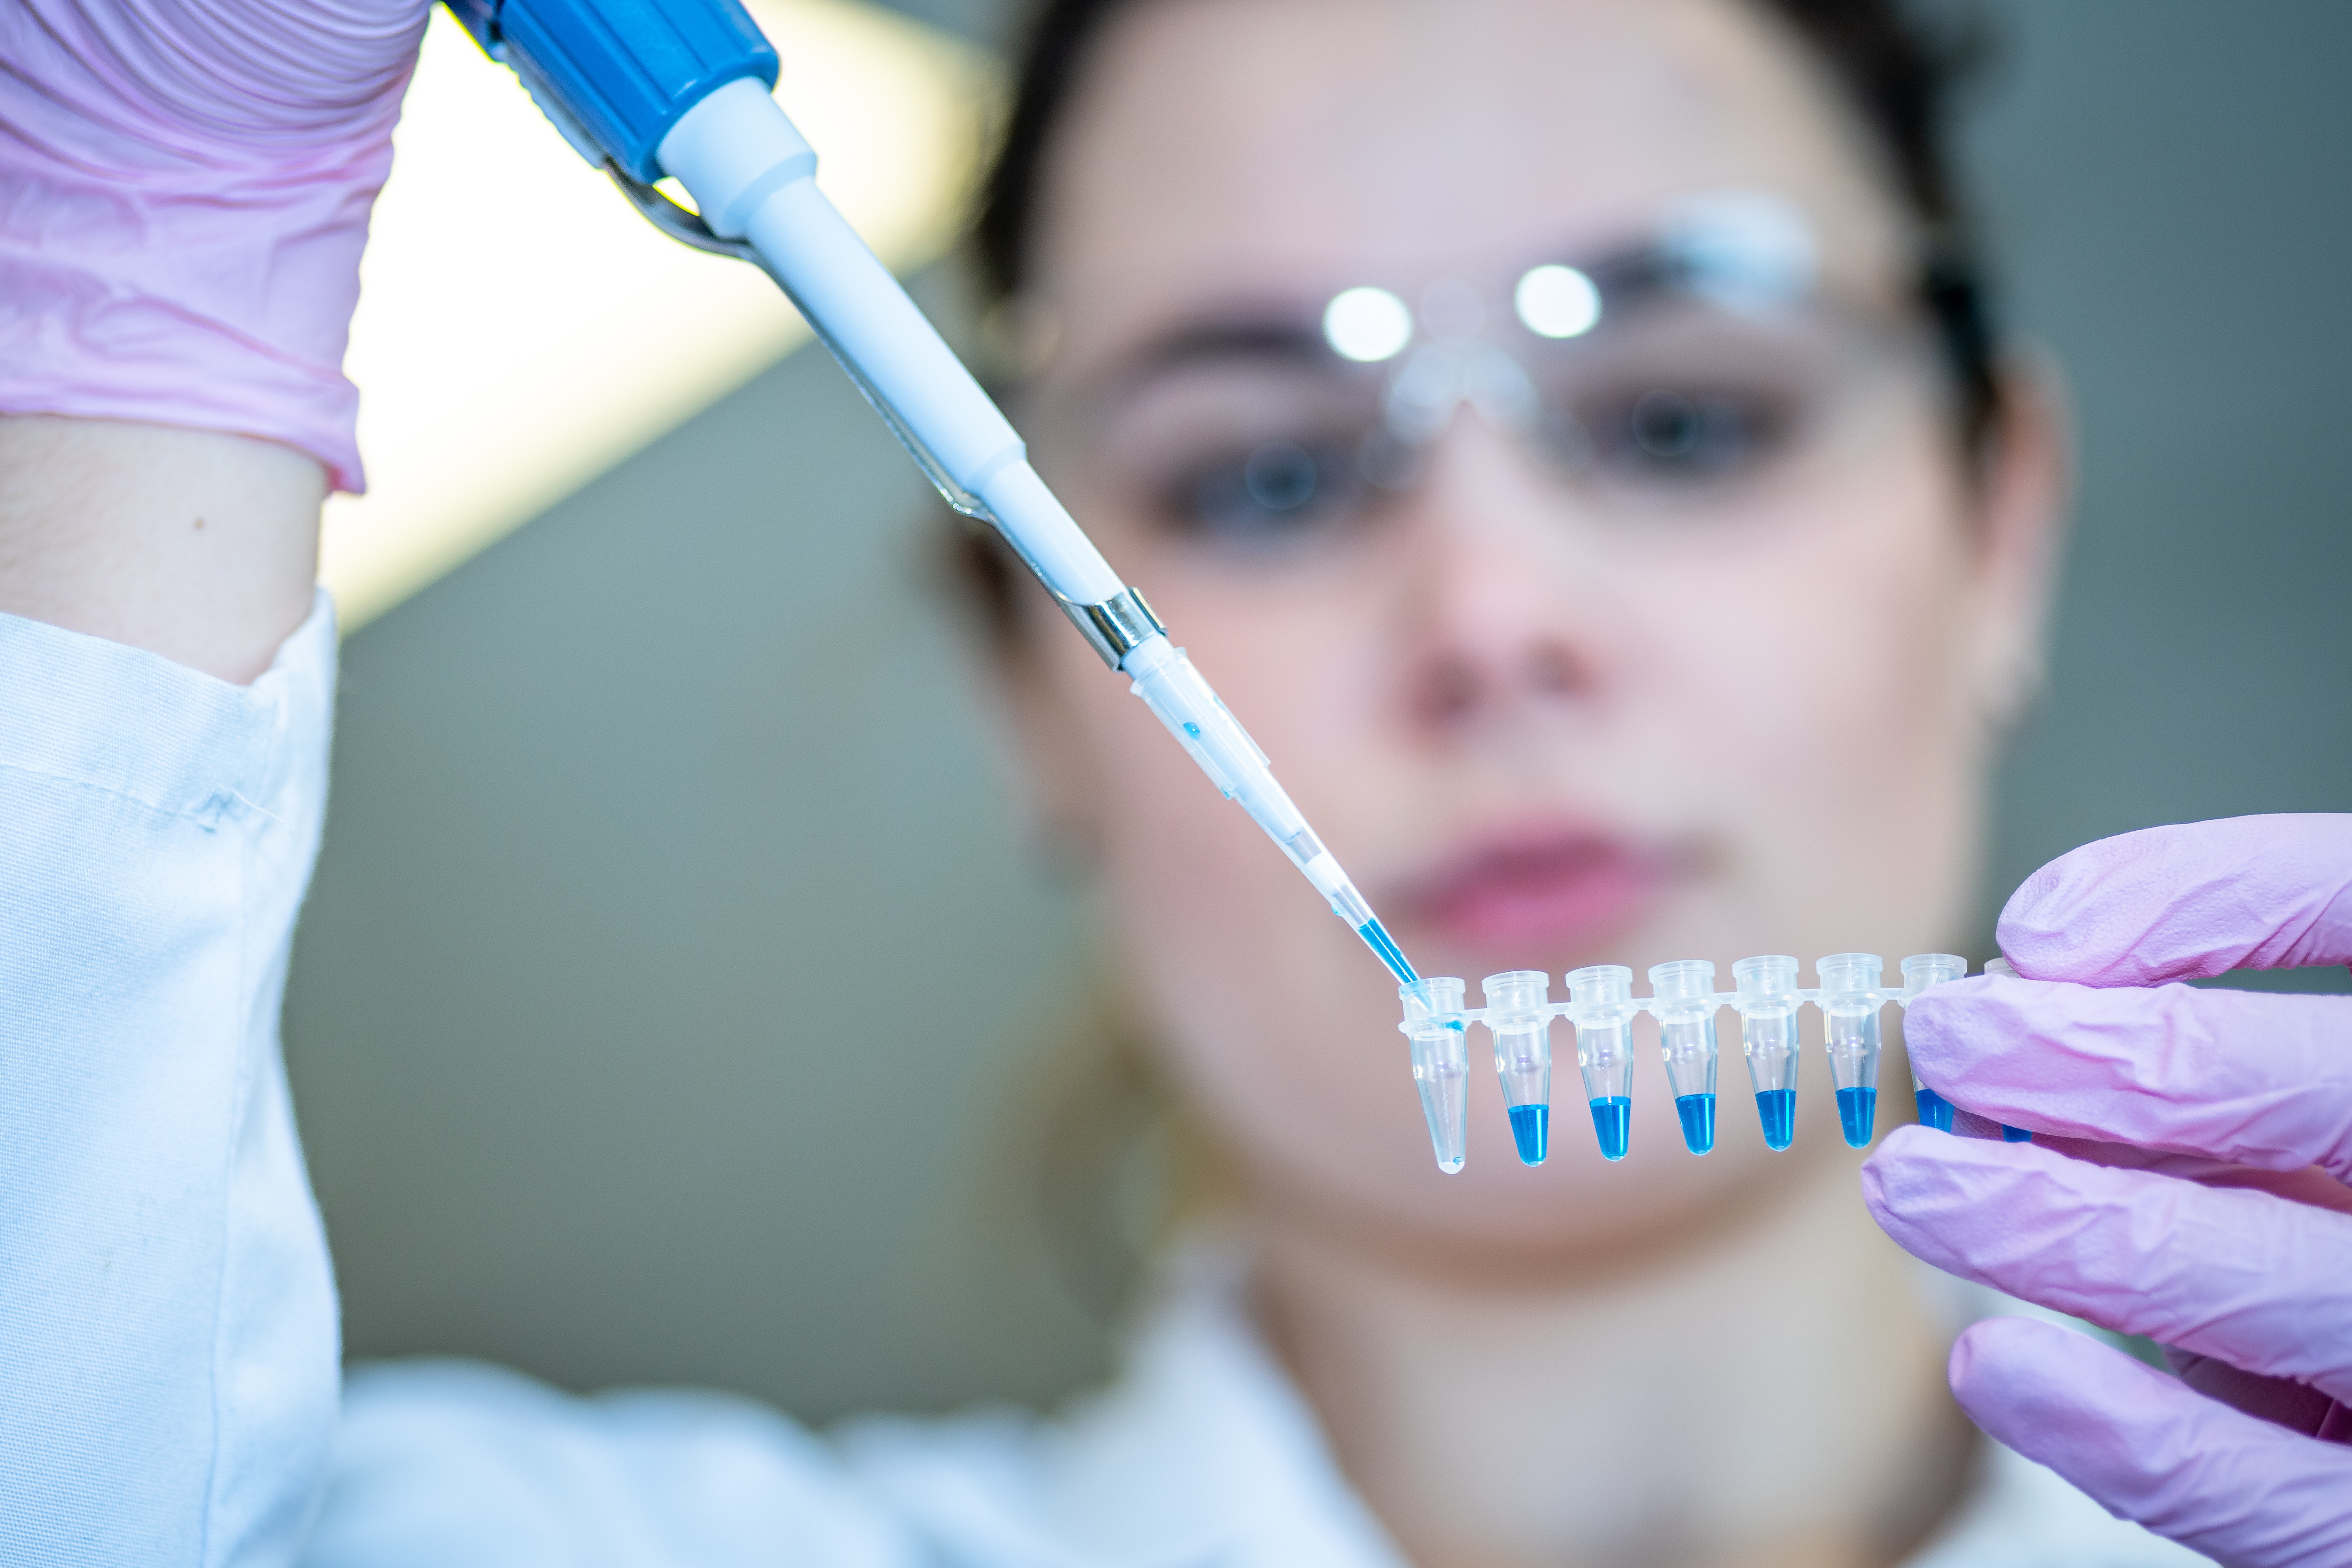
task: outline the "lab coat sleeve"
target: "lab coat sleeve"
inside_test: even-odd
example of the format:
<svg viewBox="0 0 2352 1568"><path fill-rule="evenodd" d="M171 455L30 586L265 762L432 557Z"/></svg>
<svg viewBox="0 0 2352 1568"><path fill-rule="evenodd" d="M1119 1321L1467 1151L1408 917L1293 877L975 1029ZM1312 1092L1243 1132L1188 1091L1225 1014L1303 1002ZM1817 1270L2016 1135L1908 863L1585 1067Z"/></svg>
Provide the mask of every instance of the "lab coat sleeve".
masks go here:
<svg viewBox="0 0 2352 1568"><path fill-rule="evenodd" d="M741 1397L680 1390L619 1392L578 1398L504 1369L462 1362L415 1362L360 1368L348 1382L334 1478L302 1568L771 1568L788 1563L830 1568L944 1568L948 1563L1019 1562L1021 1568L1057 1568L1034 1555L1007 1561L932 1550L853 1475L828 1444L781 1415Z"/></svg>
<svg viewBox="0 0 2352 1568"><path fill-rule="evenodd" d="M294 921L317 850L325 792L335 651L331 612L324 600L252 687L233 687L137 649L0 616L0 1563L269 1565L292 1561L322 1490L336 1411L339 1328L324 1238L301 1164L278 1046L278 1021Z"/></svg>

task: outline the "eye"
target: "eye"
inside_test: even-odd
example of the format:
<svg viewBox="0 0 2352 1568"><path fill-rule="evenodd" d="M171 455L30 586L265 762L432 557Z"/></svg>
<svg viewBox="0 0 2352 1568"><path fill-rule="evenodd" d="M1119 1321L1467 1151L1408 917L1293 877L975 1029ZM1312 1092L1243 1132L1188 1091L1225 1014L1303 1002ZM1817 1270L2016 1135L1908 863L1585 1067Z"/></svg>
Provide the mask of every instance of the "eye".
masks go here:
<svg viewBox="0 0 2352 1568"><path fill-rule="evenodd" d="M1691 385L1658 386L1601 401L1585 410L1581 424L1591 447L1591 460L1616 478L1644 483L1700 484L1744 476L1771 460L1786 445L1798 421L1792 401L1781 391L1759 387Z"/></svg>
<svg viewBox="0 0 2352 1568"><path fill-rule="evenodd" d="M1352 442L1275 440L1221 455L1187 469L1171 489L1166 506L1171 522L1181 530L1212 541L1242 545L1280 544L1335 526L1361 503L1364 490Z"/></svg>

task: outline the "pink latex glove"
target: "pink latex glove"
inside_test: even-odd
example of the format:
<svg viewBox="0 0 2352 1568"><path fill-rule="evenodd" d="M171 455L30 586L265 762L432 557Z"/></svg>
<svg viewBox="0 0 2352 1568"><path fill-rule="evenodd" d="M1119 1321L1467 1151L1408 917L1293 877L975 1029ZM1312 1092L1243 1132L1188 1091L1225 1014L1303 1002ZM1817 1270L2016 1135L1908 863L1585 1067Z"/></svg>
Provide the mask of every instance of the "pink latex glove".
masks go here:
<svg viewBox="0 0 2352 1568"><path fill-rule="evenodd" d="M354 428L358 394L341 371L371 205L391 166L391 137L430 0L0 0L0 414L43 413L155 423L259 436L318 457L340 489L362 487Z"/></svg>
<svg viewBox="0 0 2352 1568"><path fill-rule="evenodd" d="M2352 961L2352 816L2275 816L2152 829L2089 845L2043 868L2011 898L1999 925L2000 946L2021 976L1951 982L1912 1005L1905 1034L1922 1079L1982 1117L2036 1131L2034 1144L1970 1141L1910 1126L1897 1131L1863 1167L1865 1202L1894 1239L1939 1268L2170 1348L2179 1380L2060 1326L2015 1317L1979 1322L1961 1336L1950 1357L1953 1391L1980 1427L2059 1472L2116 1512L2231 1565L2352 1564L2352 998L2214 991L2161 983L2245 967L2288 967Z"/></svg>

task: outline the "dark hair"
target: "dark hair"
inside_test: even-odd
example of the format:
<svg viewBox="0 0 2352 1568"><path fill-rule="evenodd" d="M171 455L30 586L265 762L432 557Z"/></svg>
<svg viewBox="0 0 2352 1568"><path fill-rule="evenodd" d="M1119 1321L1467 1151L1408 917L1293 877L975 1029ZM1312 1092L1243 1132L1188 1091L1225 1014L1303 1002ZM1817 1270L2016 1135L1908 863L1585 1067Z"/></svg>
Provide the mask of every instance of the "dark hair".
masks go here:
<svg viewBox="0 0 2352 1568"><path fill-rule="evenodd" d="M1786 25L1822 64L1885 159L1898 194L1925 230L1927 253L1916 284L1917 300L1934 325L1952 382L1960 448L1973 468L1981 461L2001 403L1994 340L1972 211L1962 197L1949 143L1954 99L1987 57L1987 28L1973 12L1933 26L1901 0L1747 0ZM1013 109L982 193L972 237L980 283L990 304L1011 299L1026 279L1047 151L1100 35L1111 21L1145 0L1040 0L1022 48ZM1000 650L1016 647L1013 565L991 538L976 531L964 540L952 567Z"/></svg>

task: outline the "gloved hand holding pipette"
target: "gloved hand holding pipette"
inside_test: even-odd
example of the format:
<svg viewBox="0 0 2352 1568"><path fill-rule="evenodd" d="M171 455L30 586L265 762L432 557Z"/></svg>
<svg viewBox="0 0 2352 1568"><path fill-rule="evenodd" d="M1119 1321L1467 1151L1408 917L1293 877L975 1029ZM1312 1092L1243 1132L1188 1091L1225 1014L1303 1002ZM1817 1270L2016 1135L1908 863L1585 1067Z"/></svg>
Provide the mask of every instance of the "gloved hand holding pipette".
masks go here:
<svg viewBox="0 0 2352 1568"><path fill-rule="evenodd" d="M2026 882L2002 913L1999 942L2022 978L1985 977L1943 986L1909 1010L1906 1038L1922 1078L1969 1110L2037 1132L2034 1145L1954 1139L1918 1128L1898 1131L1864 1168L1865 1199L1882 1225L1906 1248L1948 1271L2168 1347L2178 1381L2062 1327L2021 1318L1979 1322L1954 1347L1953 1390L1987 1432L2063 1475L2117 1513L2231 1564L2352 1563L2352 998L2221 992L2164 984L2241 969L2352 963L2352 816L2275 816L2158 828L2098 842L2058 859Z"/></svg>

